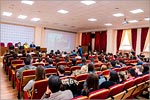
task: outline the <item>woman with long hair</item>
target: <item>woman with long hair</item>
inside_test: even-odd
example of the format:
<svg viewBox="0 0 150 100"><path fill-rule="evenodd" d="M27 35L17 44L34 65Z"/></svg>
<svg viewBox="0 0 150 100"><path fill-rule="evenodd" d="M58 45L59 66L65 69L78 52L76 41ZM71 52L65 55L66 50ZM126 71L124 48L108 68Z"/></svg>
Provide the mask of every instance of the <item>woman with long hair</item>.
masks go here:
<svg viewBox="0 0 150 100"><path fill-rule="evenodd" d="M46 75L44 67L40 65L36 68L35 75L35 79L29 81L23 89L25 91L26 91L30 90L32 93L32 87L36 80L37 81L42 80L46 78L46 77L45 73Z"/></svg>

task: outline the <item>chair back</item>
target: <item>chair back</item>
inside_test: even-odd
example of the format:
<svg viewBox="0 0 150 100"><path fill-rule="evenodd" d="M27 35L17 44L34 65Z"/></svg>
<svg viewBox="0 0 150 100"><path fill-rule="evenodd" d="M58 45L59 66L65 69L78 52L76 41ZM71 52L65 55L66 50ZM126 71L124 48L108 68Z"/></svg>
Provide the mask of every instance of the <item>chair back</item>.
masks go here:
<svg viewBox="0 0 150 100"><path fill-rule="evenodd" d="M11 60L11 64L23 64L25 62L22 60Z"/></svg>
<svg viewBox="0 0 150 100"><path fill-rule="evenodd" d="M110 87L110 94L108 95L113 96L121 92L122 92L122 91L124 88L124 84L118 84L114 85Z"/></svg>
<svg viewBox="0 0 150 100"><path fill-rule="evenodd" d="M10 41L7 45L7 47L9 47L13 45L12 41L11 43Z"/></svg>
<svg viewBox="0 0 150 100"><path fill-rule="evenodd" d="M44 64L42 63L34 63L31 65L36 67L40 65L44 66Z"/></svg>
<svg viewBox="0 0 150 100"><path fill-rule="evenodd" d="M135 81L133 80L128 80L122 83L125 85L124 88L126 90L133 86Z"/></svg>
<svg viewBox="0 0 150 100"><path fill-rule="evenodd" d="M135 81L135 85L140 84L138 83L142 83L143 79L143 77L141 76L139 77L138 77L134 79Z"/></svg>
<svg viewBox="0 0 150 100"><path fill-rule="evenodd" d="M45 71L47 76L54 75L58 74L57 73L57 72L56 68L46 68Z"/></svg>
<svg viewBox="0 0 150 100"><path fill-rule="evenodd" d="M3 47L5 47L5 43L4 42L0 42L0 46Z"/></svg>
<svg viewBox="0 0 150 100"><path fill-rule="evenodd" d="M101 90L97 90L89 93L89 96L88 94L89 99L94 99L92 100L97 99L106 99L108 96L110 92L110 90L108 89L99 89Z"/></svg>
<svg viewBox="0 0 150 100"><path fill-rule="evenodd" d="M79 66L71 66L71 70L72 72L76 70L80 70L82 68Z"/></svg>
<svg viewBox="0 0 150 100"><path fill-rule="evenodd" d="M150 74L147 74L143 76L143 81L145 82L150 79Z"/></svg>
<svg viewBox="0 0 150 100"><path fill-rule="evenodd" d="M76 80L79 82L83 82L87 79L88 75L87 73L85 74L80 74L76 76Z"/></svg>
<svg viewBox="0 0 150 100"><path fill-rule="evenodd" d="M41 99L41 98L45 92L48 84L48 79L43 79L45 80L40 80L35 82L33 86L33 89L31 99Z"/></svg>
<svg viewBox="0 0 150 100"><path fill-rule="evenodd" d="M65 67L65 74L70 75L71 73L70 67Z"/></svg>
<svg viewBox="0 0 150 100"><path fill-rule="evenodd" d="M57 66L61 65L66 66L68 64L64 61L60 61L62 62L59 62L58 61Z"/></svg>

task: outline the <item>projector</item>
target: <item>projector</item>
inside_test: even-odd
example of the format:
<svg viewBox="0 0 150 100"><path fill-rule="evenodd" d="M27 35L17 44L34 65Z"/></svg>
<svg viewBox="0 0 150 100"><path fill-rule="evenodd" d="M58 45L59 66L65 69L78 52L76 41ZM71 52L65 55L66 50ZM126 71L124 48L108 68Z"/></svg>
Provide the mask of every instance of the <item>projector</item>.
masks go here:
<svg viewBox="0 0 150 100"><path fill-rule="evenodd" d="M128 20L127 22L126 18L123 19L125 20L121 23L124 25L128 24Z"/></svg>

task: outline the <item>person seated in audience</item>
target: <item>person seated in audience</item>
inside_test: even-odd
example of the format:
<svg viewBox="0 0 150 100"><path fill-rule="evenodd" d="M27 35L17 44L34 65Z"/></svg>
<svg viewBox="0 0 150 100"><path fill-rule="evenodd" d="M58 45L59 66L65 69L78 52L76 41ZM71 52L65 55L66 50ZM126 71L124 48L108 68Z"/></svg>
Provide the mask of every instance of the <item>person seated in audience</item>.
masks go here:
<svg viewBox="0 0 150 100"><path fill-rule="evenodd" d="M29 48L29 46L27 42L26 42L23 44L24 48Z"/></svg>
<svg viewBox="0 0 150 100"><path fill-rule="evenodd" d="M117 64L116 60L112 60L114 61L111 61L111 64L113 68L120 68L120 66L116 66L116 62Z"/></svg>
<svg viewBox="0 0 150 100"><path fill-rule="evenodd" d="M86 84L82 90L81 93L83 96L87 96L89 93L95 90L98 90L99 88L99 80L97 74L93 73L90 73L87 78L86 80Z"/></svg>
<svg viewBox="0 0 150 100"><path fill-rule="evenodd" d="M150 73L149 70L150 65L143 65L143 73L142 71L143 75L148 74Z"/></svg>
<svg viewBox="0 0 150 100"><path fill-rule="evenodd" d="M25 50L22 50L22 57L26 57L26 53Z"/></svg>
<svg viewBox="0 0 150 100"><path fill-rule="evenodd" d="M82 57L82 63L77 65L80 66L81 66L81 67L85 65L86 65L86 58L84 57Z"/></svg>
<svg viewBox="0 0 150 100"><path fill-rule="evenodd" d="M60 58L58 57L57 56L55 60L56 64L59 62L60 62Z"/></svg>
<svg viewBox="0 0 150 100"><path fill-rule="evenodd" d="M127 77L125 71L120 71L119 74L119 78L120 82L118 83L121 83L127 80Z"/></svg>
<svg viewBox="0 0 150 100"><path fill-rule="evenodd" d="M55 53L56 56L60 56L61 55L60 50L57 50Z"/></svg>
<svg viewBox="0 0 150 100"><path fill-rule="evenodd" d="M134 69L132 68L131 68L127 70L127 80L130 80L135 78L136 77L136 73Z"/></svg>
<svg viewBox="0 0 150 100"><path fill-rule="evenodd" d="M30 55L32 55L36 53L32 50L31 49Z"/></svg>
<svg viewBox="0 0 150 100"><path fill-rule="evenodd" d="M122 61L121 59L120 63L121 67L125 67L126 65L123 59Z"/></svg>
<svg viewBox="0 0 150 100"><path fill-rule="evenodd" d="M119 60L116 60L116 64L115 68L120 68L121 66Z"/></svg>
<svg viewBox="0 0 150 100"><path fill-rule="evenodd" d="M44 68L55 68L55 66L53 66L53 60L50 58L51 59L47 58L46 61L48 64L47 66L44 66Z"/></svg>
<svg viewBox="0 0 150 100"><path fill-rule="evenodd" d="M30 48L35 48L36 47L33 41L30 45Z"/></svg>
<svg viewBox="0 0 150 100"><path fill-rule="evenodd" d="M94 68L94 64L93 63L89 63L88 66L88 73L92 73L95 72Z"/></svg>
<svg viewBox="0 0 150 100"><path fill-rule="evenodd" d="M68 55L64 57L65 62L69 62L70 60L70 59L69 55Z"/></svg>
<svg viewBox="0 0 150 100"><path fill-rule="evenodd" d="M72 66L76 66L77 65L76 62L76 58L73 58L72 61Z"/></svg>
<svg viewBox="0 0 150 100"><path fill-rule="evenodd" d="M142 74L143 70L143 66L140 65L136 66L136 67L135 71L137 76L135 77L143 76L143 72Z"/></svg>
<svg viewBox="0 0 150 100"><path fill-rule="evenodd" d="M103 64L100 68L100 71L103 71L108 69L106 65Z"/></svg>
<svg viewBox="0 0 150 100"><path fill-rule="evenodd" d="M43 67L44 66L39 65L36 69L35 74L35 79L29 81L23 89L23 91L28 91L29 90L32 94L32 86L34 85L35 81L37 81L42 80L46 78L46 73Z"/></svg>
<svg viewBox="0 0 150 100"><path fill-rule="evenodd" d="M116 71L111 70L110 73L109 78L108 76L108 81L104 81L100 86L100 88L109 88L109 87L119 83L119 77Z"/></svg>
<svg viewBox="0 0 150 100"><path fill-rule="evenodd" d="M74 50L73 49L71 56L77 56L77 52Z"/></svg>
<svg viewBox="0 0 150 100"><path fill-rule="evenodd" d="M57 76L53 75L51 75L48 80L48 84L47 89L43 96L42 96L41 100L47 99L48 100L69 100L73 98L73 94L72 94L71 90L67 90L61 91L60 89L62 85L61 79Z"/></svg>
<svg viewBox="0 0 150 100"><path fill-rule="evenodd" d="M65 69L63 65L59 65L57 69L57 73L59 77L64 77L65 75Z"/></svg>
<svg viewBox="0 0 150 100"><path fill-rule="evenodd" d="M25 65L26 66L22 67L17 70L16 77L20 80L22 76L21 75L24 70L35 70L37 68L34 66L30 65L31 59L30 58L26 58L24 61Z"/></svg>

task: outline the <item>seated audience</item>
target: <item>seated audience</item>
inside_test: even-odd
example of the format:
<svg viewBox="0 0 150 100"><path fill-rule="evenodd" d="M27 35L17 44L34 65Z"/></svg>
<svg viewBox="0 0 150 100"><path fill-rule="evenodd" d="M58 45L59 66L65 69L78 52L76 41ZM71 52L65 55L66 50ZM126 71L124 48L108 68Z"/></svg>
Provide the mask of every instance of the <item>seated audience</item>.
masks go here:
<svg viewBox="0 0 150 100"><path fill-rule="evenodd" d="M86 86L84 86L83 90L82 88L82 93L81 94L85 96L86 96L91 92L95 90L98 90L99 88L99 80L97 74L93 73L90 73L87 78L86 81Z"/></svg>
<svg viewBox="0 0 150 100"><path fill-rule="evenodd" d="M82 63L77 65L80 66L81 66L81 67L85 65L86 65L86 58L84 57L82 57Z"/></svg>
<svg viewBox="0 0 150 100"><path fill-rule="evenodd" d="M76 66L77 65L76 62L76 58L73 58L72 61L72 66Z"/></svg>
<svg viewBox="0 0 150 100"><path fill-rule="evenodd" d="M29 48L29 46L27 42L26 42L23 44L24 48Z"/></svg>
<svg viewBox="0 0 150 100"><path fill-rule="evenodd" d="M55 68L55 66L53 66L53 60L50 58L51 59L47 58L46 61L48 64L47 66L44 66L44 68Z"/></svg>
<svg viewBox="0 0 150 100"><path fill-rule="evenodd" d="M21 79L22 76L21 75L24 70L33 70L34 69L35 71L36 67L31 65L30 66L31 59L29 58L27 58L24 60L25 66L18 69L16 75L17 78L20 79Z"/></svg>
<svg viewBox="0 0 150 100"><path fill-rule="evenodd" d="M143 69L144 67L143 71L143 75L148 74L150 73L149 70L150 65L143 65Z"/></svg>
<svg viewBox="0 0 150 100"><path fill-rule="evenodd" d="M136 73L134 69L132 68L131 68L127 70L127 80L130 80L135 78L136 77Z"/></svg>
<svg viewBox="0 0 150 100"><path fill-rule="evenodd" d="M59 65L57 69L58 76L60 77L64 77L65 75L65 69L63 65Z"/></svg>
<svg viewBox="0 0 150 100"><path fill-rule="evenodd" d="M70 90L66 90L62 91L60 89L62 85L62 83L59 77L57 76L52 75L49 77L47 89L43 96L42 96L41 100L47 99L48 100L69 100L74 97L73 96L73 95L71 91Z"/></svg>
<svg viewBox="0 0 150 100"><path fill-rule="evenodd" d="M119 82L119 77L116 71L111 70L110 73L108 81L103 82L100 86L100 88L108 88L113 85L116 84L120 83Z"/></svg>
<svg viewBox="0 0 150 100"><path fill-rule="evenodd" d="M143 76L143 72L142 74L143 70L143 66L139 65L135 67L137 68L135 70L137 77L139 76Z"/></svg>
<svg viewBox="0 0 150 100"><path fill-rule="evenodd" d="M100 71L103 71L108 69L106 65L103 64L100 68Z"/></svg>
<svg viewBox="0 0 150 100"><path fill-rule="evenodd" d="M46 78L45 71L43 67L44 66L39 66L36 68L35 75L35 79L29 81L23 89L25 91L29 91L27 90L31 91L32 94L32 87L36 80L37 81L38 81Z"/></svg>
<svg viewBox="0 0 150 100"><path fill-rule="evenodd" d="M127 80L127 77L125 71L120 71L119 74L119 79L120 83L121 83Z"/></svg>

